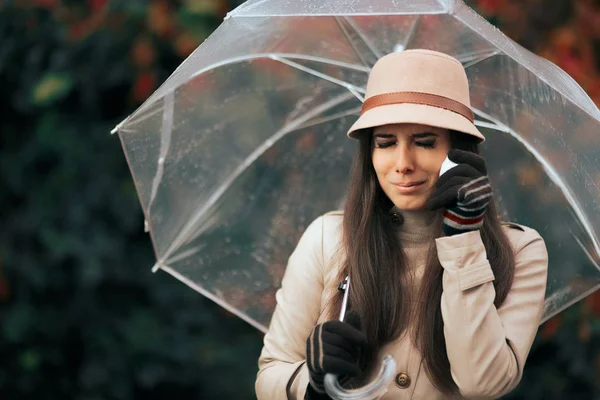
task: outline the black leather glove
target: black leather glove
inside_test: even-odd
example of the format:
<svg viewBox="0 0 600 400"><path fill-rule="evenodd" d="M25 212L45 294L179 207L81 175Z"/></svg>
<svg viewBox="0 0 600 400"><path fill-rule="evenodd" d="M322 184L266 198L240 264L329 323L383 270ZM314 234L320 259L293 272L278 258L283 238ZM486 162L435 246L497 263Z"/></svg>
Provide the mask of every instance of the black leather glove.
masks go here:
<svg viewBox="0 0 600 400"><path fill-rule="evenodd" d="M345 322L334 320L323 323L316 326L307 340L306 360L309 371L310 383L307 389L305 399L314 400L331 398L325 393L324 384L325 374L330 373L343 377L353 377L362 373L359 364L360 356L367 343L366 335L360 331L360 318L358 313L351 311L347 314Z"/></svg>
<svg viewBox="0 0 600 400"><path fill-rule="evenodd" d="M435 189L426 205L427 209L432 210L444 208L444 234L449 236L480 229L483 224L484 215L492 195L492 189L489 182L485 160L480 155L470 152L453 149L448 154L448 159L459 164L445 173L438 179Z"/></svg>

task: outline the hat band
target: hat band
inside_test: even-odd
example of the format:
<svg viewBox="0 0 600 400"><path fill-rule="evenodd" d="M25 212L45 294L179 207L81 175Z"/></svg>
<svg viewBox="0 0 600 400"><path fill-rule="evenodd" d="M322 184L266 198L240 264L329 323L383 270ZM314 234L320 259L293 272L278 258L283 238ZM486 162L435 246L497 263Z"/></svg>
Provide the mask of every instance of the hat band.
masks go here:
<svg viewBox="0 0 600 400"><path fill-rule="evenodd" d="M447 97L426 93L418 92L394 92L372 96L363 103L362 108L361 115L373 108L386 105L406 103L419 104L442 108L459 114L463 116L473 123L474 119L474 115L471 109L462 103Z"/></svg>

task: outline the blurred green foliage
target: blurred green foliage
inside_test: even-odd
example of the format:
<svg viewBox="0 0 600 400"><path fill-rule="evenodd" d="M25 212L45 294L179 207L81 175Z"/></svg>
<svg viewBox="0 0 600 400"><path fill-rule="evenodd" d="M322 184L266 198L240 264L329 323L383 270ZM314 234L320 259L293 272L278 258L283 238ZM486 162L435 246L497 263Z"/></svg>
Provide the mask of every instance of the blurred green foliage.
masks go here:
<svg viewBox="0 0 600 400"><path fill-rule="evenodd" d="M219 9L197 7L203 2L85 1L4 2L0 11L0 89L1 125L0 148L0 399L80 399L253 398L253 385L261 339L260 333L164 273L149 273L155 259L149 238L143 231L143 217L118 138L108 132L147 97L189 53L218 25L229 5L223 2Z"/></svg>
<svg viewBox="0 0 600 400"><path fill-rule="evenodd" d="M253 386L262 334L164 273L150 274L154 258L149 237L143 231L143 217L118 139L107 133L138 106L218 24L228 10L238 4L224 0L112 0L6 0L0 2L0 244L0 399L164 399L168 398L233 399L254 398ZM515 399L600 399L600 296L594 295L546 323L539 332L520 387L508 397ZM474 6L484 3L490 19L501 24L506 14L501 12L510 1L469 1ZM562 26L568 18L557 12L558 19L543 26ZM522 39L533 47L546 36Z"/></svg>

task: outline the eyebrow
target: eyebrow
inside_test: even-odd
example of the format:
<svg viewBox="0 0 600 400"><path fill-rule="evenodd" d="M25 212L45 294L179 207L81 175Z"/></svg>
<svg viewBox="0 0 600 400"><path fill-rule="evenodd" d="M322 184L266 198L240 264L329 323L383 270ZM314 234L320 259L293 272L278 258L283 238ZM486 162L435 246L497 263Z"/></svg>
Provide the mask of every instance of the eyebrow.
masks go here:
<svg viewBox="0 0 600 400"><path fill-rule="evenodd" d="M373 137L378 138L390 138L394 137L395 138L396 136L392 134L386 133L377 133L373 135L375 136Z"/></svg>
<svg viewBox="0 0 600 400"><path fill-rule="evenodd" d="M424 132L420 133L416 133L412 135L413 138L417 138L419 139L433 137L438 137L439 135L433 132Z"/></svg>
<svg viewBox="0 0 600 400"><path fill-rule="evenodd" d="M415 133L411 135L413 138L420 139L432 137L438 137L439 135L433 132L423 132L421 133ZM374 134L375 139L376 138L392 138L396 137L396 135L388 133L378 133Z"/></svg>

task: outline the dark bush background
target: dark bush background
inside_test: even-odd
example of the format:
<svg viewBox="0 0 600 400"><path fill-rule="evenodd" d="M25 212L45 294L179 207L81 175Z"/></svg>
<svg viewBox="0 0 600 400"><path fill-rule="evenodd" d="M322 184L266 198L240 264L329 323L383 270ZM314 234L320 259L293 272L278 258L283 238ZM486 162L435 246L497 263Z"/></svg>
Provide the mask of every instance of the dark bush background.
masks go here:
<svg viewBox="0 0 600 400"><path fill-rule="evenodd" d="M226 399L254 399L253 386L262 334L164 273L151 274L154 258L149 237L143 231L143 218L118 138L108 132L152 93L193 49L203 41L239 1L217 0L79 0L0 1L0 399L165 399L169 398ZM520 43L555 62L577 79L595 101L600 100L600 11L596 1L536 0L480 0L467 2ZM600 296L595 294L541 326L522 384L510 397L533 399L600 399Z"/></svg>

